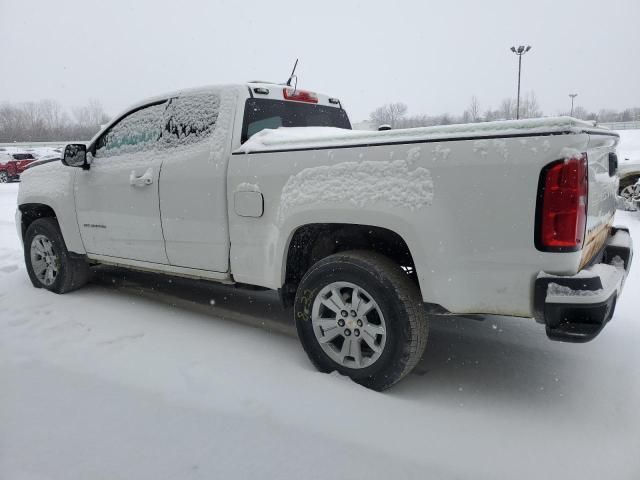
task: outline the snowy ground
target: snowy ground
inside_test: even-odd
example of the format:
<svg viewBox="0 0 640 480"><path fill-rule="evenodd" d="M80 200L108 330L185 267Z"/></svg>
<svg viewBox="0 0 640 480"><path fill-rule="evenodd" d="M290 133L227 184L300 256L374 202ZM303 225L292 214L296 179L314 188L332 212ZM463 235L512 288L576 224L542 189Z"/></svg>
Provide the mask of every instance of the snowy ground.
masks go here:
<svg viewBox="0 0 640 480"><path fill-rule="evenodd" d="M62 297L30 287L13 223L17 184L0 185L0 479L99 479L272 478L285 479L365 478L494 479L499 478L640 479L640 266L635 265L613 320L598 339L586 345L551 343L532 319L488 319L482 322L460 319L433 319L428 348L417 372L385 394L371 392L340 377L315 372L299 346L287 315L279 310L272 295L143 274L103 271L89 287ZM640 252L640 214L620 212L618 221L630 226Z"/></svg>

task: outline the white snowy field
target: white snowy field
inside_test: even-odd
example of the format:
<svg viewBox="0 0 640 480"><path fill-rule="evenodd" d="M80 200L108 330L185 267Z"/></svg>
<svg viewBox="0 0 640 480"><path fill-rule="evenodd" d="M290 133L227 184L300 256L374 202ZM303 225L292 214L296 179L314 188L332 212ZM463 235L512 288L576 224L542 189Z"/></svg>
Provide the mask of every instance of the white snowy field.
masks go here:
<svg viewBox="0 0 640 480"><path fill-rule="evenodd" d="M299 480L335 478L427 479L640 479L640 265L633 268L613 320L595 341L582 345L549 342L542 327L529 319L489 318L483 322L461 319L433 319L426 354L416 372L385 394L371 392L339 376L316 373L299 346L287 314L280 311L272 294L263 292L243 293L228 287L108 269L85 289L62 296L32 288L27 277L13 221L18 184L0 185L0 479L6 480L288 478ZM620 212L617 221L630 227L640 252L640 214Z"/></svg>

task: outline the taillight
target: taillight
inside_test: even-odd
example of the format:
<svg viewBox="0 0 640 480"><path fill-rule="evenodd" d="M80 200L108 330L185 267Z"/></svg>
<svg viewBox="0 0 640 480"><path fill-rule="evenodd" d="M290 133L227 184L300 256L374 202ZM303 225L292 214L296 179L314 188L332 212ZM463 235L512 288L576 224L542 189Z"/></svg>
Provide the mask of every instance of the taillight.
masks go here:
<svg viewBox="0 0 640 480"><path fill-rule="evenodd" d="M318 97L315 93L307 91L290 88L284 88L283 91L284 98L288 100L293 100L302 102L313 103L318 103Z"/></svg>
<svg viewBox="0 0 640 480"><path fill-rule="evenodd" d="M540 177L536 221L536 246L539 250L548 251L576 251L581 249L583 245L587 215L588 187L588 169L587 154L583 154L569 159L556 161L544 168Z"/></svg>

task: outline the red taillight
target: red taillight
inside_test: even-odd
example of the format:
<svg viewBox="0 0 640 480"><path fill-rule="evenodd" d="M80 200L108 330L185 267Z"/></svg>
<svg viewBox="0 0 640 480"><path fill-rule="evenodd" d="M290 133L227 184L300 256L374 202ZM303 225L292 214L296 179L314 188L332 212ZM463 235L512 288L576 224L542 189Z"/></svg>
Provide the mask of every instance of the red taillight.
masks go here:
<svg viewBox="0 0 640 480"><path fill-rule="evenodd" d="M585 230L587 214L588 186L588 167L586 153L572 158L555 162L546 167L541 174L539 190L537 224L536 247L541 250L550 251L576 251L582 248Z"/></svg>
<svg viewBox="0 0 640 480"><path fill-rule="evenodd" d="M284 98L288 100L293 100L302 102L313 103L318 103L318 98L316 94L312 92L302 90L298 90L291 88L284 88L283 91Z"/></svg>

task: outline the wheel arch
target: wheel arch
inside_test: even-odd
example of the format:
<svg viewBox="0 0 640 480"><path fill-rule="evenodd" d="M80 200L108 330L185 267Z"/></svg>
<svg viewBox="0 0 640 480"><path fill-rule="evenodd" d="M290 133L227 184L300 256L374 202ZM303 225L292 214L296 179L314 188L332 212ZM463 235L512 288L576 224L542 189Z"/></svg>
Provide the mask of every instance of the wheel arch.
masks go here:
<svg viewBox="0 0 640 480"><path fill-rule="evenodd" d="M57 220L57 215L53 208L48 205L39 203L26 203L17 206L21 213L21 229L22 237L24 238L26 231L32 222L40 218L53 218Z"/></svg>
<svg viewBox="0 0 640 480"><path fill-rule="evenodd" d="M29 225L39 218L54 218L58 223L66 248L71 252L83 255L86 253L81 240L77 223L74 218L66 218L60 215L58 209L47 203L35 201L19 203L18 207L20 224L18 226L23 240Z"/></svg>
<svg viewBox="0 0 640 480"><path fill-rule="evenodd" d="M332 254L350 250L364 250L377 252L389 258L402 267L410 278L420 287L414 256L408 244L400 234L392 230L382 227L370 225L345 223L308 223L297 227L291 234L285 250L283 283L280 291L282 303L286 306L292 305L298 285L304 275L312 265Z"/></svg>
<svg viewBox="0 0 640 480"><path fill-rule="evenodd" d="M631 171L629 172L625 172L624 174L620 175L620 179L619 190L631 184L634 184L639 178L640 180L640 171Z"/></svg>

